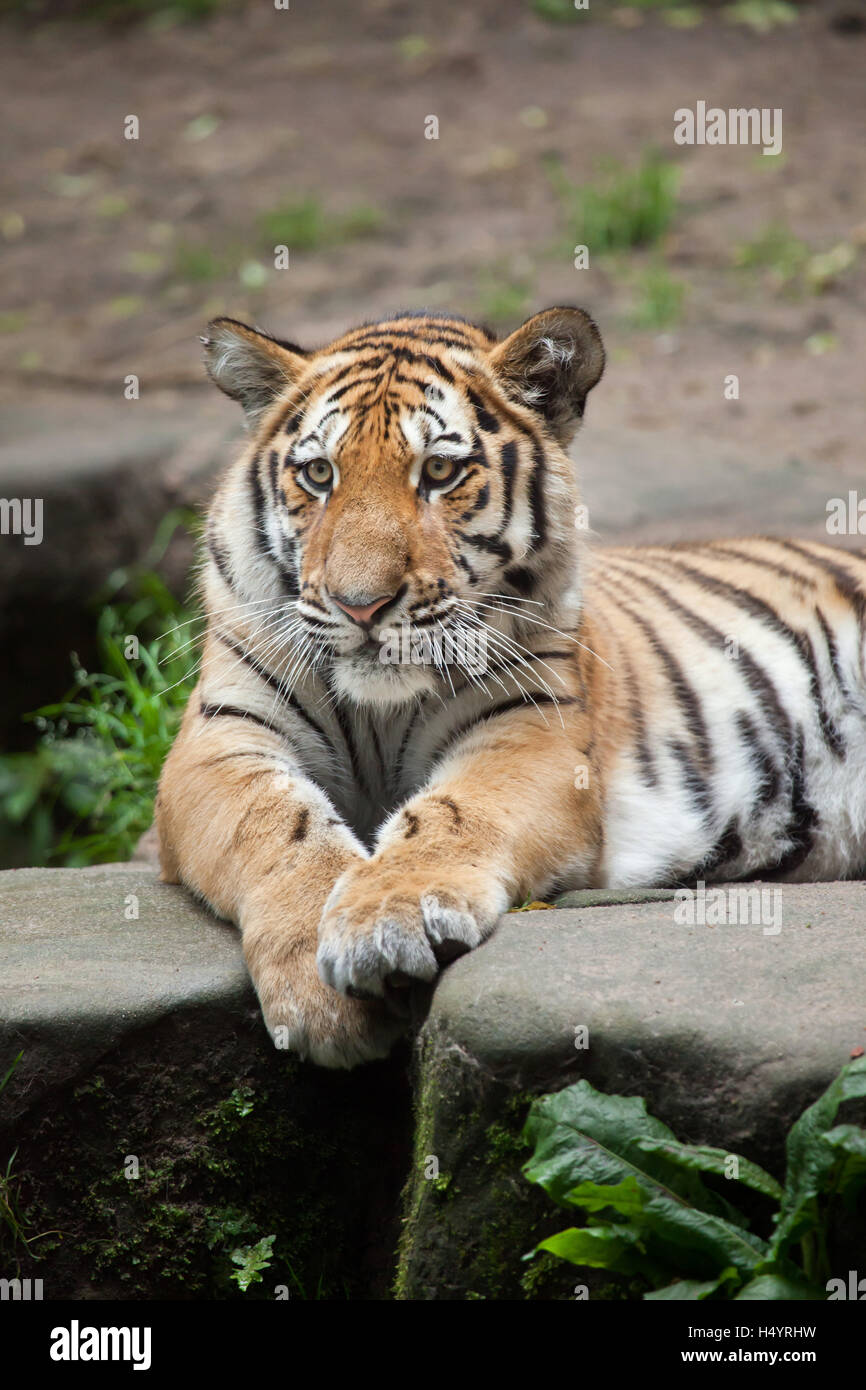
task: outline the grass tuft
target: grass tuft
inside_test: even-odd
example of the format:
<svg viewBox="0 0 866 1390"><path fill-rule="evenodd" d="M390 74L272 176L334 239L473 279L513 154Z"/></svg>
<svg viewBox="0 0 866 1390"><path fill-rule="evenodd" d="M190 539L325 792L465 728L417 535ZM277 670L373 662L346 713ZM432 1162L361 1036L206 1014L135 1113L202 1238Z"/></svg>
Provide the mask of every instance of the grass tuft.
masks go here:
<svg viewBox="0 0 866 1390"><path fill-rule="evenodd" d="M74 685L64 698L24 717L36 724L41 736L34 750L0 757L0 835L21 844L19 855L26 863L74 866L128 859L152 821L154 799L162 765L176 734L195 676L200 619L169 592L159 575L145 568L137 571L118 571L112 578L97 624L101 672L86 671L73 652ZM164 521L151 556L162 554L182 518L175 512Z"/></svg>
<svg viewBox="0 0 866 1390"><path fill-rule="evenodd" d="M559 198L569 235L575 243L587 246L591 256L620 252L657 244L670 225L676 211L679 170L672 163L662 160L654 151L646 151L637 167L631 170L610 161L596 182L582 185L573 182L565 175L558 157L546 160L549 177Z"/></svg>

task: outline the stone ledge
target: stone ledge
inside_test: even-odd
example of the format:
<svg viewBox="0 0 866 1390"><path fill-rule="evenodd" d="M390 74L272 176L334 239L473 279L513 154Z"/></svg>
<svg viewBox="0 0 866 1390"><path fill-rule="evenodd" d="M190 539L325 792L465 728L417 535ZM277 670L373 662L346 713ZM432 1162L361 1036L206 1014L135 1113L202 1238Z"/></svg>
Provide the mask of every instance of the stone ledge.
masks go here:
<svg viewBox="0 0 866 1390"><path fill-rule="evenodd" d="M779 1174L787 1128L866 1040L866 995L858 962L866 935L866 884L777 885L784 913L779 935L765 935L761 926L678 926L669 894L572 894L584 906L508 915L490 941L443 972L415 1049L415 1157L409 1161L405 1047L390 1061L338 1076L294 1061L270 1047L244 967L238 934L145 866L111 865L85 870L17 870L0 874L0 1075L22 1049L24 1056L0 1102L0 1160L16 1149L34 1219L69 1236L56 1250L22 1264L23 1273L48 1278L52 1297L222 1297L205 1237L210 1206L249 1208L261 1236L270 1210L285 1254L316 1282L318 1250L337 1248L355 1297L384 1296L399 1216L399 1188L408 1171L397 1297L413 1299L568 1298L571 1271L527 1286L520 1256L559 1219L520 1176L522 1121L531 1098L585 1076L600 1090L642 1096L682 1139L738 1150ZM211 1122L240 1084L255 1100L259 1138L280 1136L263 1184L250 1184L256 1155L227 1159ZM143 1153L153 1175L168 1172L172 1201L118 1181L120 1165L126 1153ZM429 1156L437 1158L442 1181L434 1185L425 1177ZM575 1027L588 1029L588 1048L575 1047ZM328 1287L340 1287L343 1265L328 1271ZM228 1142L241 1146L242 1116Z"/></svg>
<svg viewBox="0 0 866 1390"><path fill-rule="evenodd" d="M255 998L242 958L238 933L198 904L180 887L160 883L153 869L117 864L83 869L21 869L0 873L0 956L4 962L0 984L0 1042L3 1052L25 1050L17 1078L27 1083L28 1092L80 1072L94 1058L119 1045L124 1036L185 1010L215 1008L237 1017L254 1016ZM127 919L125 912L137 910L138 919Z"/></svg>
<svg viewBox="0 0 866 1390"><path fill-rule="evenodd" d="M29 1246L0 1223L0 1275L42 1278L47 1299L270 1299L284 1285L294 1298L384 1298L391 1283L399 1222L399 1196L408 1163L410 1108L405 1044L391 1059L352 1074L323 1072L274 1049L263 1026L234 928L215 919L179 888L159 884L152 869L112 864L87 870L19 870L0 873L0 1076L24 1052L0 1098L0 1172L13 1157L12 1189L29 1237L49 1233ZM274 1234L275 1258L264 1282L242 1295L231 1279L231 1249ZM132 1181L125 1169L130 1154L141 1168ZM135 895L139 919L126 920Z"/></svg>
<svg viewBox="0 0 866 1390"><path fill-rule="evenodd" d="M508 917L487 944L453 964L440 980L419 1043L416 1083L416 1152L406 1196L407 1219L401 1243L398 1297L407 1299L568 1298L574 1274L558 1270L528 1292L520 1256L562 1224L561 1216L520 1177L522 1123L532 1097L585 1077L602 1092L645 1096L651 1111L672 1127L679 1138L739 1152L782 1175L786 1130L866 1041L866 997L861 970L854 969L866 940L866 885L859 883L772 885L782 893L783 923L777 936L764 936L761 926L676 926L673 901L657 901L524 913ZM442 1181L425 1181L425 1163L434 1155ZM588 1047L576 1048L575 1027L588 1029ZM863 1245L866 1229L850 1234Z"/></svg>

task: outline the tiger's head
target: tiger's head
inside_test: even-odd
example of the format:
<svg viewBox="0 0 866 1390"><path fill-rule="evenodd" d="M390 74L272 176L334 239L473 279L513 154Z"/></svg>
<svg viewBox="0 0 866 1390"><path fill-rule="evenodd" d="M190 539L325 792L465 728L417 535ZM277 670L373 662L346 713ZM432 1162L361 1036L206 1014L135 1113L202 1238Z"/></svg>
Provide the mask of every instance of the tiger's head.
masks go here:
<svg viewBox="0 0 866 1390"><path fill-rule="evenodd" d="M332 688L355 702L393 703L448 684L449 673L436 661L382 661L383 643L399 631L417 636L487 630L495 650L505 653L525 613L561 621L564 608L577 602L580 578L577 485L566 449L583 415L587 394L603 374L604 352L596 324L579 308L555 307L536 314L504 340L455 316L405 313L351 331L322 349L307 351L223 317L210 324L205 342L207 368L214 383L243 406L251 435L241 486L222 505L222 535L229 511L247 525L246 554L221 565L248 604L276 589L275 568L285 600L294 604L295 626L330 665Z"/></svg>

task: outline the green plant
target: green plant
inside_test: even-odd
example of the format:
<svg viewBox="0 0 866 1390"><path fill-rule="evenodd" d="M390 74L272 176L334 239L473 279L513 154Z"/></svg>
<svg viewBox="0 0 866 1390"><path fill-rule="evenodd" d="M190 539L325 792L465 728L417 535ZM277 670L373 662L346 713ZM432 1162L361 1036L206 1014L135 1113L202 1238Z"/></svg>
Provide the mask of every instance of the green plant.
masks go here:
<svg viewBox="0 0 866 1390"><path fill-rule="evenodd" d="M252 1283L262 1282L262 1271L269 1267L273 1258L272 1246L276 1237L272 1234L259 1240L255 1245L236 1248L231 1255L232 1262L238 1267L231 1275L244 1293Z"/></svg>
<svg viewBox="0 0 866 1390"><path fill-rule="evenodd" d="M284 245L291 250L308 250L319 246L349 241L374 233L381 226L382 216L380 210L368 204L357 204L342 215L328 213L316 197L308 196L300 199L288 200L261 214L258 219L258 229L261 240L269 246Z"/></svg>
<svg viewBox="0 0 866 1390"><path fill-rule="evenodd" d="M739 245L734 252L734 264L741 269L767 271L775 285L780 288L787 286L801 274L809 258L809 248L780 223L774 222L769 224L753 239Z"/></svg>
<svg viewBox="0 0 866 1390"><path fill-rule="evenodd" d="M637 279L638 297L632 312L632 320L635 326L656 331L670 327L679 321L687 288L684 283L672 277L664 264L660 263L647 268Z"/></svg>
<svg viewBox="0 0 866 1390"><path fill-rule="evenodd" d="M217 254L212 247L204 244L183 242L175 249L173 271L175 278L186 282L205 283L222 277L230 273L231 267L226 256Z"/></svg>
<svg viewBox="0 0 866 1390"><path fill-rule="evenodd" d="M570 239L587 246L591 255L601 255L656 244L668 228L676 211L679 171L672 163L662 160L654 151L646 151L636 169L628 169L614 162L608 162L595 184L576 185L566 176L557 157L546 160L549 177L560 200Z"/></svg>
<svg viewBox="0 0 866 1390"><path fill-rule="evenodd" d="M774 288L791 292L822 293L833 285L857 261L857 247L849 242L838 243L826 251L813 253L805 242L796 237L781 223L771 222L755 238L739 245L734 252L734 265L740 269L765 272Z"/></svg>
<svg viewBox="0 0 866 1390"><path fill-rule="evenodd" d="M162 764L177 731L198 664L191 632L200 620L171 594L157 573L147 568L117 571L108 583L97 622L97 640L102 672L87 672L73 652L75 685L63 700L44 706L31 715L41 735L35 750L0 757L0 831L27 837L29 863L57 862L74 866L130 857L138 839L151 823L155 791ZM174 512L163 522L147 562L156 564L177 527L189 518Z"/></svg>
<svg viewBox="0 0 866 1390"><path fill-rule="evenodd" d="M739 0L739 2L724 7L722 13L729 22L743 25L760 34L766 34L778 27L794 24L799 17L797 7L784 0Z"/></svg>
<svg viewBox="0 0 866 1390"><path fill-rule="evenodd" d="M532 9L542 18L557 23L571 23L588 16L591 11L586 4L581 8L576 7L574 0L532 0Z"/></svg>
<svg viewBox="0 0 866 1390"><path fill-rule="evenodd" d="M500 327L521 321L526 315L530 294L530 288L526 282L508 278L507 273L500 276L494 273L486 273L480 281L477 293L479 316L485 321L496 327Z"/></svg>
<svg viewBox="0 0 866 1390"><path fill-rule="evenodd" d="M591 1224L570 1227L543 1241L525 1259L543 1250L575 1264L644 1278L652 1287L646 1299L721 1300L823 1299L830 1270L826 1236L829 1216L840 1203L852 1211L866 1183L866 1129L854 1124L834 1124L842 1102L866 1099L866 1058L848 1063L819 1099L796 1121L787 1138L787 1167L784 1187L750 1160L712 1147L679 1143L669 1128L648 1114L642 1098L603 1095L585 1081L533 1102L523 1136L535 1149L523 1172L564 1208L588 1214ZM729 1178L777 1205L766 1239L750 1231L747 1216L703 1180L702 1174Z"/></svg>
<svg viewBox="0 0 866 1390"><path fill-rule="evenodd" d="M8 1233L13 1251L20 1245L24 1247L29 1255L35 1253L29 1249L33 1243L50 1235L60 1235L59 1231L48 1231L35 1235L27 1235L26 1229L30 1222L21 1210L20 1197L20 1177L12 1172L18 1152L17 1146L7 1161L5 1169L0 1175L0 1245L4 1244L2 1236ZM0 1096L2 1094L15 1072L23 1056L23 1049L16 1056L0 1081Z"/></svg>

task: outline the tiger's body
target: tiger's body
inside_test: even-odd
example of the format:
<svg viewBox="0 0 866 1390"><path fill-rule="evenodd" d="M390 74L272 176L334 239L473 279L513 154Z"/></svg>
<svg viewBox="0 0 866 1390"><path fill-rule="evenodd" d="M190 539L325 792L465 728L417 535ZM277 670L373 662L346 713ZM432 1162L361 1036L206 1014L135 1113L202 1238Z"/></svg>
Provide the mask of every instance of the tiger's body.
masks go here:
<svg viewBox="0 0 866 1390"><path fill-rule="evenodd" d="M566 448L605 360L596 328L579 310L539 314L502 343L460 319L410 315L362 328L313 355L222 319L212 326L207 358L213 379L245 404L252 440L221 486L210 513L203 590L209 624L200 679L163 775L156 809L164 877L185 883L242 929L244 950L269 1027L279 1043L326 1065L348 1065L383 1054L405 1026L405 986L486 937L509 905L574 887L666 884L754 875L808 878L854 877L866 869L866 558L807 543L768 539L591 552L576 521L579 494Z"/></svg>

